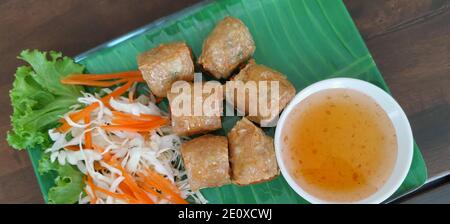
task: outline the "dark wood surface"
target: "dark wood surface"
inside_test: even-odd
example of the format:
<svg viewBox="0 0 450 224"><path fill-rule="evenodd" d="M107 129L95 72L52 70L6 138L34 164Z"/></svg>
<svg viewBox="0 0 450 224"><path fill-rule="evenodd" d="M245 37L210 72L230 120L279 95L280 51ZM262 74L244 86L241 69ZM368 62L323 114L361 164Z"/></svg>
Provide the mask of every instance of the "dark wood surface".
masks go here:
<svg viewBox="0 0 450 224"><path fill-rule="evenodd" d="M422 151L428 167L430 177L450 169L450 0L344 0L379 68L396 98L402 106L410 119L414 135ZM40 193L27 153L12 150L5 141L6 133L10 128L9 116L11 112L8 94L16 67L21 63L15 58L22 49L59 50L70 56L74 56L95 46L150 22L161 17L172 13L198 2L198 0L176 0L172 1L158 0L141 1L137 0L95 1L67 0L1 0L0 6L0 65L2 72L0 79L0 126L0 203L43 203ZM413 202L450 202L449 194L435 194L422 200L418 199Z"/></svg>

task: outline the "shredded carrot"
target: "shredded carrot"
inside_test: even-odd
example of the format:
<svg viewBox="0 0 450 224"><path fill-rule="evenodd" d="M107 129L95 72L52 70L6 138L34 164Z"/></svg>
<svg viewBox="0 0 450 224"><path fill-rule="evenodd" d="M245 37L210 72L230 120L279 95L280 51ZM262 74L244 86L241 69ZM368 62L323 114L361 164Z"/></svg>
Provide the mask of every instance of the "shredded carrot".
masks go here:
<svg viewBox="0 0 450 224"><path fill-rule="evenodd" d="M153 130L162 126L168 123L169 122L165 119L158 119L160 120L156 120L139 124L130 124L110 125L104 125L100 127L103 129L109 131L124 131L143 132L147 132Z"/></svg>
<svg viewBox="0 0 450 224"><path fill-rule="evenodd" d="M124 193L124 194L112 192L103 188L92 184L91 188L94 194L97 191L106 195L114 198L128 201L130 203L139 203L139 201L129 194ZM95 201L94 202L95 204Z"/></svg>
<svg viewBox="0 0 450 224"><path fill-rule="evenodd" d="M123 192L128 195L133 195L133 193L131 189L123 182L122 181L119 185L119 189Z"/></svg>
<svg viewBox="0 0 450 224"><path fill-rule="evenodd" d="M118 79L137 78L142 77L142 75L140 71L136 70L137 71L129 71L116 73L106 74L72 74L66 77L65 79L80 79L99 80L103 80Z"/></svg>
<svg viewBox="0 0 450 224"><path fill-rule="evenodd" d="M157 119L162 117L155 115L144 114L136 115L135 115L118 111L112 111L113 116L119 118L131 119L142 120L152 120Z"/></svg>
<svg viewBox="0 0 450 224"><path fill-rule="evenodd" d="M120 87L115 89L114 91L107 95L102 98L101 100L106 106L110 106L108 101L112 98L115 98L123 94L129 89L133 82L129 80L126 84ZM95 103L91 104L83 109L79 111L73 113L69 115L72 121L77 122L79 121L89 114L94 110L99 107L99 103ZM57 128L58 131L63 133L68 131L71 127L66 120L63 119L60 121L62 124L61 126Z"/></svg>
<svg viewBox="0 0 450 224"><path fill-rule="evenodd" d="M108 153L103 154L103 160L108 161L109 161L113 158L112 157L111 153L108 152Z"/></svg>
<svg viewBox="0 0 450 224"><path fill-rule="evenodd" d="M122 176L125 178L123 182L130 188L134 196L141 202L148 204L154 204L153 200L151 200L147 194L137 185L133 179L120 165L116 165L116 168L120 170L122 172Z"/></svg>
<svg viewBox="0 0 450 224"><path fill-rule="evenodd" d="M64 149L72 151L79 151L80 149L79 145L68 145L70 146L65 146ZM83 147L84 149L84 146Z"/></svg>
<svg viewBox="0 0 450 224"><path fill-rule="evenodd" d="M95 186L95 190L104 194L110 196L114 198L125 200L131 200L129 199L133 200L134 199L130 196L125 194L123 194L112 192L110 191L105 189L98 186Z"/></svg>
<svg viewBox="0 0 450 224"><path fill-rule="evenodd" d="M93 144L92 147L96 150L102 154L103 158L103 160L107 162L111 160L112 158L112 156L110 152L104 153L104 149L101 147L95 144Z"/></svg>
<svg viewBox="0 0 450 224"><path fill-rule="evenodd" d="M119 125L141 125L143 126L151 124L151 122L154 122L160 120L164 120L165 118L155 116L155 118L146 120L135 119L131 118L114 118L111 120L112 124Z"/></svg>
<svg viewBox="0 0 450 224"><path fill-rule="evenodd" d="M182 197L175 193L166 189L162 190L156 187L154 182L147 178L140 180L140 186L146 191L156 195L161 198L163 198L173 203L174 204L187 204L189 203L182 198ZM156 191L159 190L160 192Z"/></svg>
<svg viewBox="0 0 450 224"><path fill-rule="evenodd" d="M111 120L112 124L117 125L133 125L131 124L136 125L143 124L143 121L132 120L128 119L119 119L115 118Z"/></svg>
<svg viewBox="0 0 450 224"><path fill-rule="evenodd" d="M92 135L91 131L86 131L85 134L85 148L90 149L92 149ZM84 122L85 124L89 124L91 121L90 116L89 114L84 117ZM88 127L85 128L88 129L89 129L89 125Z"/></svg>
<svg viewBox="0 0 450 224"><path fill-rule="evenodd" d="M98 172L104 173L107 169L100 164L100 162L96 161L94 163L94 170Z"/></svg>
<svg viewBox="0 0 450 224"><path fill-rule="evenodd" d="M160 198L164 198L168 200L170 200L171 199L163 196L166 196L157 191L155 187L150 185L150 186L146 183L144 182L146 181L141 180L138 184L143 190L154 195L155 196L159 197Z"/></svg>
<svg viewBox="0 0 450 224"><path fill-rule="evenodd" d="M100 105L96 102L96 103L91 104L83 109L73 113L69 115L70 119L75 122L77 122L79 121L88 115ZM67 122L65 119L63 119L61 120L62 124L59 128L58 126L58 131L63 132L63 133L69 130L71 127Z"/></svg>
<svg viewBox="0 0 450 224"><path fill-rule="evenodd" d="M129 81L139 82L143 82L144 80L141 73L138 71L129 71L131 72L126 72L111 74L72 74L61 80L61 84L82 85L91 86L108 87ZM118 80L112 80L116 78Z"/></svg>
<svg viewBox="0 0 450 224"><path fill-rule="evenodd" d="M112 92L106 96L101 99L101 100L105 105L109 107L109 102L111 98L115 98L120 96L129 90L129 89L133 83L132 81L128 81L126 84L116 89Z"/></svg>
<svg viewBox="0 0 450 224"><path fill-rule="evenodd" d="M91 190L93 195L91 196L90 197L90 202L91 204L95 204L97 197L96 193L95 192L95 185L94 185L92 177L89 174L87 177L87 183L89 186Z"/></svg>
<svg viewBox="0 0 450 224"><path fill-rule="evenodd" d="M151 169L147 168L146 171L147 171L146 174L152 179L153 179L158 182L164 184L164 185L169 187L172 191L178 192L179 190L174 184L160 174L156 172Z"/></svg>
<svg viewBox="0 0 450 224"><path fill-rule="evenodd" d="M75 80L70 79L66 79L61 81L62 84L81 85L88 86L107 87L113 86L118 84L127 82L129 80L127 79L120 79L112 81L105 81L87 80L79 80L73 79Z"/></svg>
<svg viewBox="0 0 450 224"><path fill-rule="evenodd" d="M187 204L187 202L181 197L179 193L179 189L171 182L159 174L149 169L147 169L147 175L143 174L142 173L138 174L144 181L144 183L154 187L161 191L165 198L173 202L173 203L182 204Z"/></svg>
<svg viewBox="0 0 450 224"><path fill-rule="evenodd" d="M100 126L102 129L110 131L150 131L156 128L158 128L168 123L168 119L161 118L156 120L151 121L147 121L136 123L125 124L109 125L104 125Z"/></svg>

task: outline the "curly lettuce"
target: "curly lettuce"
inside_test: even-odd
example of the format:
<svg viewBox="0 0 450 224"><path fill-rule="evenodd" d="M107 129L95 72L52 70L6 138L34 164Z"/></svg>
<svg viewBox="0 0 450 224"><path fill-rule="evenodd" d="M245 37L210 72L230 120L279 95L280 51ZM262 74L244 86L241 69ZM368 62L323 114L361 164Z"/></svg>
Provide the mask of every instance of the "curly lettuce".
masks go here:
<svg viewBox="0 0 450 224"><path fill-rule="evenodd" d="M55 186L49 189L48 194L48 202L56 204L72 204L77 202L82 191L85 185L83 179L84 174L82 173L76 168L68 164L62 166L56 162L51 162L48 154L45 154L39 162L39 168L38 170L41 175L44 175L52 172L56 172L57 176L55 179Z"/></svg>
<svg viewBox="0 0 450 224"><path fill-rule="evenodd" d="M35 50L32 51L26 50L21 53L19 58L27 62L30 66L22 66L17 69L10 96L13 109L13 114L11 118L12 126L12 130L8 134L7 140L12 147L19 150L24 149L33 148L37 146L46 146L50 143L48 138L47 131L57 125L59 117L68 112L70 106L77 103L77 99L81 94L82 87L71 85L63 85L59 82L61 78L74 73L80 73L84 70L83 66L75 63L71 58L63 57L61 53L57 52L42 52Z"/></svg>
<svg viewBox="0 0 450 224"><path fill-rule="evenodd" d="M69 107L77 103L77 98L81 95L82 87L71 85L61 85L60 79L70 74L83 72L85 66L75 63L70 57L63 57L61 53L52 51L50 52L43 52L36 50L26 50L21 52L19 58L28 63L28 65L19 67L16 72L12 90L10 92L10 96L13 109L13 113L11 117L12 130L8 132L7 139L9 145L18 150L36 148L45 149L51 145L51 141L48 135L48 130L57 126L59 118L69 111ZM50 189L48 197L49 202L58 203L74 203L83 189L82 173L75 168L69 165L61 166L57 163L51 163L45 155L39 163L39 169L42 175L48 172L56 172L58 177L55 180L55 186Z"/></svg>

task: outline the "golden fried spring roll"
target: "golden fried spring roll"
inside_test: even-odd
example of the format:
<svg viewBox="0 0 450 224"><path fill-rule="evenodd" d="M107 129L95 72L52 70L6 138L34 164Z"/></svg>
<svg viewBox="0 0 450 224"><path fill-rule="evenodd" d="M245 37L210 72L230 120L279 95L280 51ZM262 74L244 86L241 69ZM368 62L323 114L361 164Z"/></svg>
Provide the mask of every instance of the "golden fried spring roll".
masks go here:
<svg viewBox="0 0 450 224"><path fill-rule="evenodd" d="M219 22L204 42L201 55L199 58L198 62L203 68L206 71L218 79L224 78L228 78L232 72L234 70L241 64L248 60L253 54L256 48L252 37L248 29L243 22L236 18L230 17L226 17L221 21Z"/></svg>
<svg viewBox="0 0 450 224"><path fill-rule="evenodd" d="M166 97L167 92L170 88L172 83L178 80L190 81L194 80L194 65L190 48L183 42L174 42L159 45L159 46L139 55L137 59L139 69L153 94L159 97Z"/></svg>
<svg viewBox="0 0 450 224"><path fill-rule="evenodd" d="M241 85L237 82L227 82L225 86L225 95L228 102L233 104L235 108L246 114L248 119L260 124L265 121L265 126L272 126L279 114L287 105L292 99L296 93L295 87L291 83L284 75L266 66L257 64L252 60L236 75L230 79L233 81L240 81ZM272 95L272 90L271 81L274 81L278 83L278 94ZM259 81L266 81L267 91L263 91L260 86L264 84ZM256 88L248 88L252 83L256 84ZM255 97L251 98L252 92ZM263 108L260 104L266 105ZM265 107L265 111L261 110Z"/></svg>
<svg viewBox="0 0 450 224"><path fill-rule="evenodd" d="M278 167L275 154L273 139L265 134L259 127L255 126L252 122L245 118L244 118L236 123L236 124L228 134L230 160L232 173L232 182L241 185L245 185L257 183L270 180L276 177L279 173Z"/></svg>
<svg viewBox="0 0 450 224"><path fill-rule="evenodd" d="M190 186L193 191L196 191L203 188L221 186L230 183L228 151L228 142L226 137L222 136L205 135L189 141L182 144L181 151L184 163L188 174Z"/></svg>
<svg viewBox="0 0 450 224"><path fill-rule="evenodd" d="M222 86L217 81L210 81L208 82L192 84L194 83L185 83L177 82L173 84L172 89L176 92L170 91L167 96L170 104L171 119L173 130L178 135L186 136L203 133L219 129L222 127L221 121L223 98ZM194 88L203 88L201 94L196 95ZM186 90L190 88L190 92ZM197 85L204 85L201 87Z"/></svg>

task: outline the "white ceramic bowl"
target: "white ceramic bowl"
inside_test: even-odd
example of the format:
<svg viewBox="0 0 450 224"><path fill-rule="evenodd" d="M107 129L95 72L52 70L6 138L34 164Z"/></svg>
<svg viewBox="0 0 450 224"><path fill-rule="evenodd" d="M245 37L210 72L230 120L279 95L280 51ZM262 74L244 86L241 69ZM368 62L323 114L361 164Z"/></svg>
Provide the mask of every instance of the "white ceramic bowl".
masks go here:
<svg viewBox="0 0 450 224"><path fill-rule="evenodd" d="M288 116L299 103L307 97L314 93L324 90L339 88L352 89L363 93L374 99L382 108L385 111L392 122L397 136L398 149L396 162L392 173L387 181L378 191L366 198L352 203L362 203L366 204L381 203L393 194L400 186L406 177L412 161L413 153L413 138L411 128L408 120L404 112L397 102L387 93L378 87L368 82L349 78L335 78L321 81L320 81L309 86L298 93L285 109L281 115L277 125L274 140L277 160L283 176L291 187L302 197L311 203L340 203L338 202L323 200L312 195L303 190L297 183L289 173L286 167L282 151L284 150L281 138L284 127Z"/></svg>

